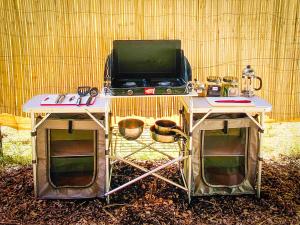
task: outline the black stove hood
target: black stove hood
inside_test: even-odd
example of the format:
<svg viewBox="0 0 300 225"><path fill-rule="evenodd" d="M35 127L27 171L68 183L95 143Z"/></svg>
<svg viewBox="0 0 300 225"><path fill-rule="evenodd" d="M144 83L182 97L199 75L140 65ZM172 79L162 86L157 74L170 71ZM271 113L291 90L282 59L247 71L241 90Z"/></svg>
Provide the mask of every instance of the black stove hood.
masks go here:
<svg viewBox="0 0 300 225"><path fill-rule="evenodd" d="M188 94L187 87L188 82L191 81L191 70L189 62L184 56L180 40L115 40L113 43L113 47L112 54L108 57L105 68L105 82L112 95L123 95L166 94ZM152 92L148 90L152 88Z"/></svg>

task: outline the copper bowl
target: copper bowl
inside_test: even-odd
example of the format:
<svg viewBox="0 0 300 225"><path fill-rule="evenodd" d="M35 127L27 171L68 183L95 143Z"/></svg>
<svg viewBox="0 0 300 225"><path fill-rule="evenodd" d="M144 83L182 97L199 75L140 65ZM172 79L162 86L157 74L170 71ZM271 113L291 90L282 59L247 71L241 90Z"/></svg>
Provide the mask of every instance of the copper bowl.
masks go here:
<svg viewBox="0 0 300 225"><path fill-rule="evenodd" d="M175 122L170 120L157 120L154 125L156 133L162 135L169 135L171 133L175 133L186 139L187 139L187 135L183 132L181 128L177 126Z"/></svg>
<svg viewBox="0 0 300 225"><path fill-rule="evenodd" d="M177 126L177 125L174 121L168 120L159 120L155 121L155 129L158 134L165 135L163 134L168 135L170 133L171 129L175 129Z"/></svg>
<svg viewBox="0 0 300 225"><path fill-rule="evenodd" d="M139 138L143 131L144 123L142 120L130 118L131 119L125 119L120 121L118 124L120 134L126 139L129 140L134 140L138 138Z"/></svg>
<svg viewBox="0 0 300 225"><path fill-rule="evenodd" d="M158 142L165 143L172 143L177 141L179 137L175 132L170 132L167 134L161 134L156 131L155 126L156 125L154 125L150 127L150 130L152 139Z"/></svg>

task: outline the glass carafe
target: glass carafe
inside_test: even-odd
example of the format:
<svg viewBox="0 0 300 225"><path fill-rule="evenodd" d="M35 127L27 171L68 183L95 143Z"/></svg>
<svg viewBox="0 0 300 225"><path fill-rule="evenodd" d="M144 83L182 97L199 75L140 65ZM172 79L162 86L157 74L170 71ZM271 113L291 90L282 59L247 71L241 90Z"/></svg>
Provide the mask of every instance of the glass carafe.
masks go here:
<svg viewBox="0 0 300 225"><path fill-rule="evenodd" d="M259 77L255 75L254 71L251 67L250 65L246 65L248 66L243 70L242 79L242 91L243 96L250 97L255 96L254 91L257 91L261 89L262 87L262 79ZM258 88L254 87L254 82L256 78L259 82L259 86L257 87Z"/></svg>

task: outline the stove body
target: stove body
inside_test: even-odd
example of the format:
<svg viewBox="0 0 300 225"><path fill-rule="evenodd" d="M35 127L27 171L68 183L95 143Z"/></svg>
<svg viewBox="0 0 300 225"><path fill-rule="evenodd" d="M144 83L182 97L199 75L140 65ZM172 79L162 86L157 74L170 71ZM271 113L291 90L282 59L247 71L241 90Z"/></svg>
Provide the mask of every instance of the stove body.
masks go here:
<svg viewBox="0 0 300 225"><path fill-rule="evenodd" d="M105 83L106 89L111 95L118 96L147 95L180 95L189 93L189 82L191 79L191 70L189 62L185 57L179 40L117 40L113 42L113 49L112 54L108 56L105 68Z"/></svg>

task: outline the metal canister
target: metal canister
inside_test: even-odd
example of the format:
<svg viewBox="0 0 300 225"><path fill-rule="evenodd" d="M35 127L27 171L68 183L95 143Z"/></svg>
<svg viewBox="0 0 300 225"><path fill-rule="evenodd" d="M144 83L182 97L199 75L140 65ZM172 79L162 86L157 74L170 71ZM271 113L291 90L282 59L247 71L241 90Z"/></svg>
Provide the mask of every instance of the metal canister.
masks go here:
<svg viewBox="0 0 300 225"><path fill-rule="evenodd" d="M207 77L207 96L210 97L220 97L221 95L221 78L218 76L211 76Z"/></svg>
<svg viewBox="0 0 300 225"><path fill-rule="evenodd" d="M225 76L224 78L223 76L222 91L222 96L227 97L232 97L239 96L239 90L238 81L236 77L230 76Z"/></svg>

